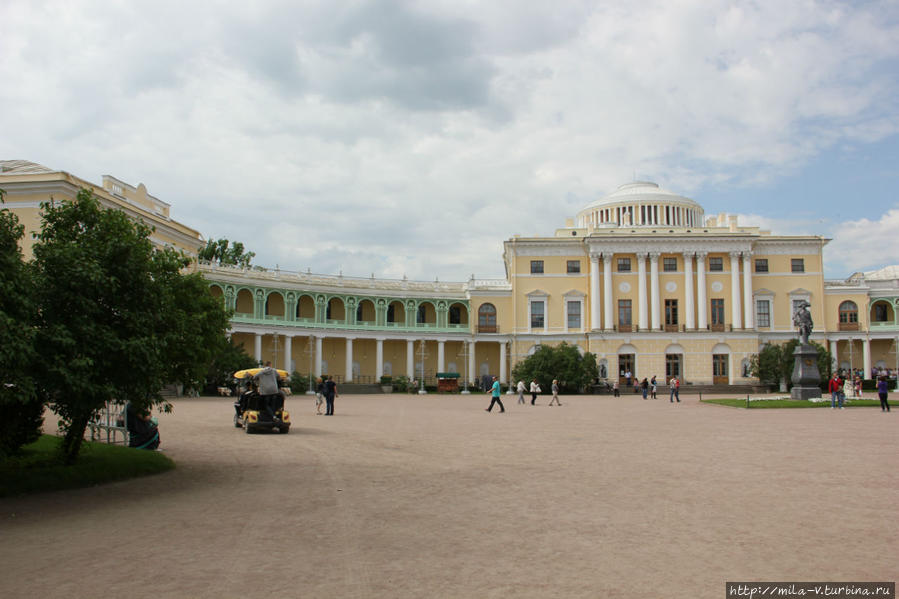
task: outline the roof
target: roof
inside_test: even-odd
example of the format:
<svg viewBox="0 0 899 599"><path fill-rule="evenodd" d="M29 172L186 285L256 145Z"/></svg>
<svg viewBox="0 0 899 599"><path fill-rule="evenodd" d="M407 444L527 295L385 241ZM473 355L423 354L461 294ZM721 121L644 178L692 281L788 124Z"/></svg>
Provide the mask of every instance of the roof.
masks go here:
<svg viewBox="0 0 899 599"><path fill-rule="evenodd" d="M702 210L701 206L693 200L662 188L657 183L646 181L637 181L619 186L617 190L588 205L582 210L587 210L612 204L626 203L661 204L688 204Z"/></svg>
<svg viewBox="0 0 899 599"><path fill-rule="evenodd" d="M24 160L0 160L0 175L33 174L44 174L58 172L42 165L32 162Z"/></svg>
<svg viewBox="0 0 899 599"><path fill-rule="evenodd" d="M899 279L899 265L890 265L875 271L868 271L864 272L864 278L867 280L892 280Z"/></svg>

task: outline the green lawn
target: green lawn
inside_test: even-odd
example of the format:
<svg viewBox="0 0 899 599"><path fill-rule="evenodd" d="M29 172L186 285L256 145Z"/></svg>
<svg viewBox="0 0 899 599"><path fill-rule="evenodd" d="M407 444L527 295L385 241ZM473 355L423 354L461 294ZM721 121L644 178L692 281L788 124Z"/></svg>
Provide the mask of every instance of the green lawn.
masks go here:
<svg viewBox="0 0 899 599"><path fill-rule="evenodd" d="M824 402L813 402L801 400L760 400L749 402L749 409L805 408L830 408L830 401ZM703 399L702 402L741 408L746 408L747 403L745 399ZM871 400L863 399L861 400L851 400L844 403L845 407L880 407L880 400Z"/></svg>
<svg viewBox="0 0 899 599"><path fill-rule="evenodd" d="M108 482L164 472L175 467L175 463L162 453L99 443L85 442L75 464L67 467L61 464L57 453L58 437L43 435L38 441L24 447L20 455L0 461L0 497L91 486Z"/></svg>

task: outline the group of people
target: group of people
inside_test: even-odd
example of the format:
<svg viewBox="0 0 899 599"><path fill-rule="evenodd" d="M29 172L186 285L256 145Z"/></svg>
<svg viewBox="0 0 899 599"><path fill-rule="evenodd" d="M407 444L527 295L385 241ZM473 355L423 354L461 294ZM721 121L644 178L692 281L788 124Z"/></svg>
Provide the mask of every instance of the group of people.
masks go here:
<svg viewBox="0 0 899 599"><path fill-rule="evenodd" d="M634 393L641 393L644 400L649 398L653 399L657 399L658 382L655 374L648 380L646 376L640 381L635 377L633 377L631 371L626 371L624 375L626 383L626 387L630 388L633 384ZM669 399L671 403L675 402L680 403L679 394L680 381L676 376L672 376L668 382L670 395ZM612 385L613 397L620 397L620 386L618 381L614 381Z"/></svg>
<svg viewBox="0 0 899 599"><path fill-rule="evenodd" d="M859 375L850 374L844 377L840 371L834 373L828 383L828 390L831 394L831 409L844 409L844 401L848 398L860 399L862 396L862 382ZM890 406L888 400L888 392L889 380L887 374L876 376L876 386L882 411L885 412L890 412Z"/></svg>
<svg viewBox="0 0 899 599"><path fill-rule="evenodd" d="M322 377L317 378L316 399L315 398L316 411L316 415L322 415L321 408L323 403L325 403L325 411L324 415L334 415L334 399L338 396L337 389L337 385L332 376L323 375Z"/></svg>
<svg viewBox="0 0 899 599"><path fill-rule="evenodd" d="M525 394L529 389L531 396L531 401L530 405L535 406L538 394L542 392L542 388L537 381L537 379L533 379L528 388L525 384L523 380L519 380L516 387L519 396L518 400L518 404L526 405ZM494 405L499 405L500 412L504 412L504 406L501 400L501 386L496 376L492 377L492 385L489 391L491 394L491 402L486 411L491 412ZM561 406L562 405L559 399L559 391L560 389L558 380L554 379L551 386L552 398L548 405L551 406L554 404Z"/></svg>

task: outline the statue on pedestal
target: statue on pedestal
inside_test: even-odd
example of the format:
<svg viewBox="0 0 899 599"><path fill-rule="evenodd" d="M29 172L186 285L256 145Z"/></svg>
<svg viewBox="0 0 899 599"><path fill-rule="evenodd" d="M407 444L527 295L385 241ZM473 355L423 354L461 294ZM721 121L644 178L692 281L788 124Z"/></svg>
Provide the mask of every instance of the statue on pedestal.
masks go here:
<svg viewBox="0 0 899 599"><path fill-rule="evenodd" d="M809 309L810 305L808 301L801 300L798 305L796 311L793 316L793 324L799 328L800 342L803 345L809 345L809 337L813 328L813 323Z"/></svg>
<svg viewBox="0 0 899 599"><path fill-rule="evenodd" d="M820 383L821 379L817 364L818 352L808 341L813 328L813 323L809 309L810 303L802 299L798 304L793 317L793 324L798 327L800 344L794 351L795 363L792 377L793 387L791 391L791 398L804 400L821 397Z"/></svg>

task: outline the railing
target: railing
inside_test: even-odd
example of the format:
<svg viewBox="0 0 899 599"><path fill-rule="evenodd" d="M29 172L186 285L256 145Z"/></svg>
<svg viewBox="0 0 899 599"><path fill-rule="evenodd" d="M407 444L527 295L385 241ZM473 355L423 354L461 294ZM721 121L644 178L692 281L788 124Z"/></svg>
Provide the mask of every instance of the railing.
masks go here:
<svg viewBox="0 0 899 599"><path fill-rule="evenodd" d="M252 324L275 325L294 328L319 328L330 329L335 328L355 330L423 331L438 332L466 333L470 330L468 324L449 324L444 327L438 327L436 322L418 323L408 326L404 323L387 323L378 326L374 321L361 321L351 324L344 320L330 319L324 322L315 322L315 318L298 318L294 320L287 320L279 316L266 315L263 319L256 319L252 314L240 313L235 313L232 318L233 322Z"/></svg>
<svg viewBox="0 0 899 599"><path fill-rule="evenodd" d="M477 329L478 333L500 333L498 325L482 325L478 324Z"/></svg>
<svg viewBox="0 0 899 599"><path fill-rule="evenodd" d="M838 330L843 331L859 331L859 322L840 322L839 325Z"/></svg>

